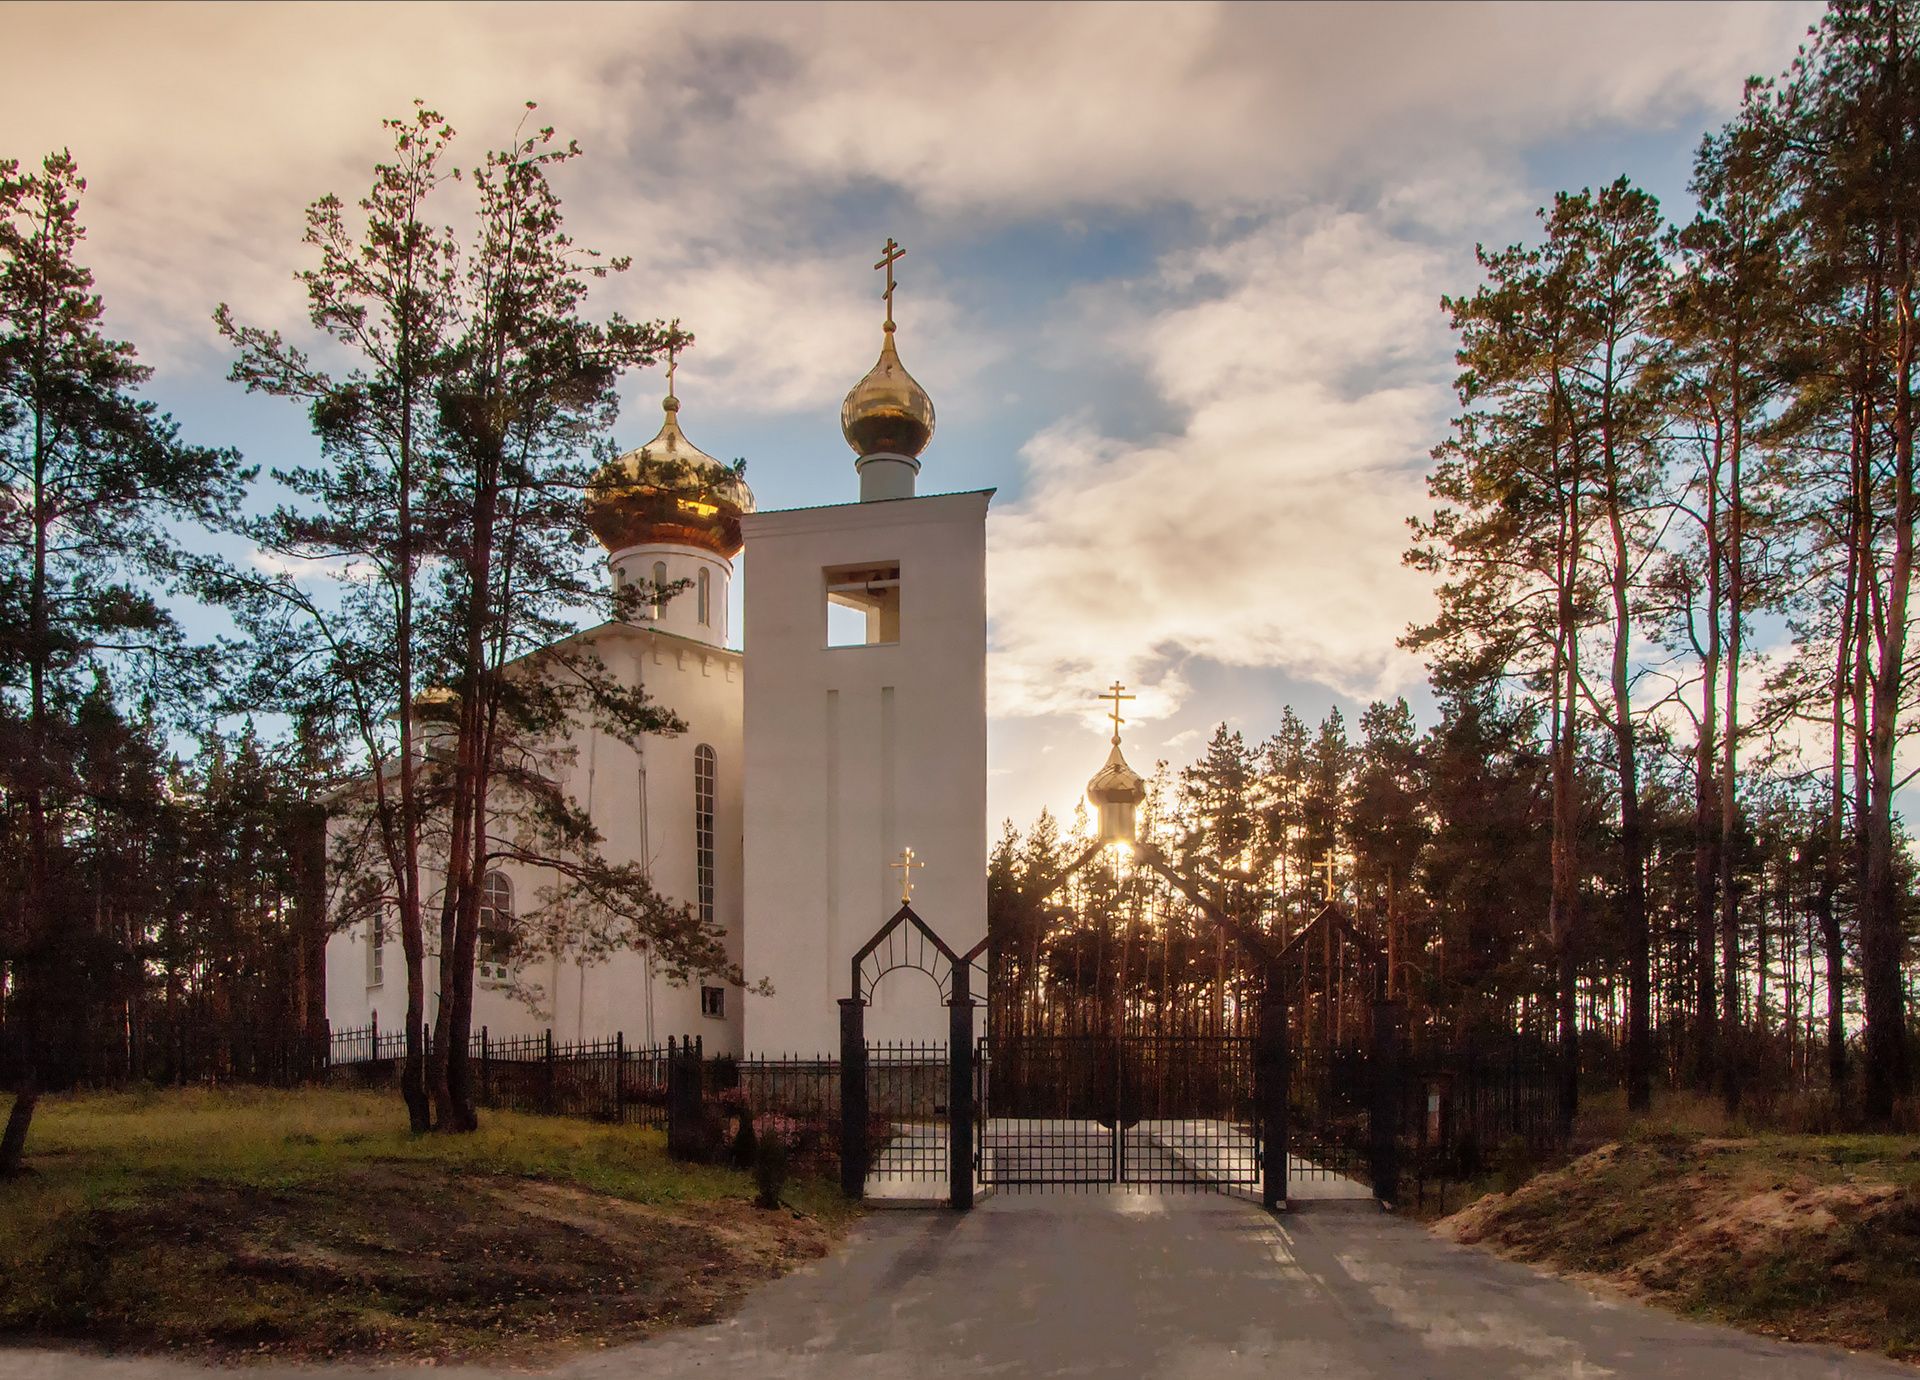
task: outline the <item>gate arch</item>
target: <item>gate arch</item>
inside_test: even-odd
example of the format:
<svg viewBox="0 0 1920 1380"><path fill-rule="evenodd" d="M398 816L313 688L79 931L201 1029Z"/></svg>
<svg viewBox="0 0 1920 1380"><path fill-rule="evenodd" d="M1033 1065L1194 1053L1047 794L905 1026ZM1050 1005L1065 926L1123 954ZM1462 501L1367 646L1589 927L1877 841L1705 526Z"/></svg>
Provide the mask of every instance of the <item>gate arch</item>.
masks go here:
<svg viewBox="0 0 1920 1380"><path fill-rule="evenodd" d="M842 1190L848 1197L865 1197L869 1179L918 1181L946 1180L948 1202L964 1209L973 1204L973 1055L974 1005L971 978L979 948L961 956L904 899L901 906L850 959L848 996L841 999ZM865 1011L879 983L902 969L922 973L934 982L940 1002L948 1011L947 1039L870 1045L866 1038Z"/></svg>

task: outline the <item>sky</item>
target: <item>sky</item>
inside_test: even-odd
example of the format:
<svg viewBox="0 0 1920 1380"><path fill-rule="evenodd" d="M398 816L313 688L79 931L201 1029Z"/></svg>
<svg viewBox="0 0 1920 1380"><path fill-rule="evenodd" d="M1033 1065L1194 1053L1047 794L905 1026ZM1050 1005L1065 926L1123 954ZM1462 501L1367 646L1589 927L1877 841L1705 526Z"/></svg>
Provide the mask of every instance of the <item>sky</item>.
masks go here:
<svg viewBox="0 0 1920 1380"><path fill-rule="evenodd" d="M312 457L300 411L225 381L230 356L210 323L215 305L299 335L303 208L325 192L356 199L389 144L378 123L423 99L459 129L458 162L511 138L529 102L586 154L555 177L576 238L634 263L596 292L594 309L680 321L697 339L677 373L682 425L698 447L740 458L762 509L851 501L858 490L837 407L878 350L880 245L899 239L898 348L939 409L919 492L997 489L989 519L989 806L994 821L1069 808L1105 754L1100 689L1117 678L1135 689L1126 741L1135 766L1190 760L1222 719L1260 739L1290 702L1308 720L1398 694L1425 709L1423 668L1395 640L1432 608L1427 581L1401 564L1429 458L1454 413L1452 345L1439 298L1475 287L1474 246L1523 240L1552 194L1629 175L1682 217L1693 148L1735 108L1746 76L1783 71L1820 9L1809 3L1226 5L0 5L0 46L29 55L0 87L0 158L71 148L90 184L82 214L109 327L157 371L149 392L196 441L237 446L267 469ZM657 429L662 379L652 371L626 381L617 440L637 446Z"/></svg>

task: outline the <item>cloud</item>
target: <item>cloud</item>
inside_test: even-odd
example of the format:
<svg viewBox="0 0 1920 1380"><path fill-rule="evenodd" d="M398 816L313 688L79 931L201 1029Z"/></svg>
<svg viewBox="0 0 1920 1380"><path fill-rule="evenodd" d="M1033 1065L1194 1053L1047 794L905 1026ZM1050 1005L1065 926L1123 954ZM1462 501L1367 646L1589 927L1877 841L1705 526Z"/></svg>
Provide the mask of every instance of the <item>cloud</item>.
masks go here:
<svg viewBox="0 0 1920 1380"><path fill-rule="evenodd" d="M1114 287L1125 301L1169 292L1189 299L1158 313L1120 314L1108 345L1134 351L1148 380L1185 419L1179 431L1142 442L1110 437L1086 421L1055 425L1027 446L1028 488L990 523L994 641L992 707L997 714L1089 713L1083 687L1113 676L1144 686L1135 716L1161 718L1184 698L1183 662L1201 656L1225 665L1275 667L1360 697L1391 692L1418 680L1419 667L1393 643L1430 600L1424 580L1401 566L1406 516L1423 507L1425 457L1448 416L1448 347L1438 304L1448 263L1436 250L1389 234L1374 215L1312 211L1281 218L1218 245L1166 255L1153 284Z"/></svg>
<svg viewBox="0 0 1920 1380"><path fill-rule="evenodd" d="M1052 215L1071 207L1267 207L1389 182L1403 189L1400 210L1443 223L1503 192L1515 151L1597 120L1645 124L1731 104L1749 70L1774 70L1815 9L1807 6L927 6L879 12L865 6L363 5L11 7L5 21L24 62L0 94L0 122L15 156L71 145L94 182L87 211L100 278L116 321L151 354L219 354L205 318L218 299L252 305L254 319L287 324L301 312L291 277L305 203L326 190L356 197L384 144L376 123L422 96L450 115L466 137L463 162L511 135L525 98L595 155L568 183L568 206L586 241L635 254L650 288L670 269L722 320L757 277L790 284L904 200L935 217ZM782 401L818 381L793 362L833 335L785 329L768 345ZM817 303L805 292L780 304L796 315Z"/></svg>
<svg viewBox="0 0 1920 1380"><path fill-rule="evenodd" d="M597 304L681 318L700 340L682 369L693 410L799 417L825 443L839 398L876 347L870 247L876 233L916 231L903 349L945 408L976 396L1033 400L1022 488L1002 494L991 522L995 713L1099 715L1084 689L1118 676L1141 684L1136 718L1165 718L1186 697L1195 660L1284 671L1356 697L1394 691L1419 678L1394 639L1427 606L1424 582L1400 565L1405 516L1422 508L1425 459L1451 411L1449 347L1435 299L1472 281L1467 244L1506 227L1538 197L1526 161L1549 143L1608 132L1673 129L1686 142L1736 102L1746 74L1778 72L1819 5L1662 4L1265 6L1190 5L661 6L532 5L12 6L3 22L25 61L0 91L8 156L71 145L93 184L84 213L111 326L164 368L218 372L225 356L206 318L221 299L264 326L300 323L301 208L325 191L355 198L388 145L377 124L424 96L461 128L460 163L511 136L525 99L590 153L558 178L579 241L635 258ZM987 317L977 285L941 273L999 235L1106 228L1147 224L1148 249L999 284L1018 310ZM1014 364L1045 328L1049 360L1097 361L1107 371L1077 390Z"/></svg>
<svg viewBox="0 0 1920 1380"><path fill-rule="evenodd" d="M796 58L791 80L757 88L742 107L795 165L815 176L866 177L897 184L945 210L1186 201L1203 205L1261 203L1289 184L1360 183L1452 160L1458 150L1513 150L1599 120L1655 122L1734 102L1748 73L1775 70L1819 7L1639 4L1286 6L1084 4L1044 6L927 6L877 21L870 8L793 9L771 27Z"/></svg>

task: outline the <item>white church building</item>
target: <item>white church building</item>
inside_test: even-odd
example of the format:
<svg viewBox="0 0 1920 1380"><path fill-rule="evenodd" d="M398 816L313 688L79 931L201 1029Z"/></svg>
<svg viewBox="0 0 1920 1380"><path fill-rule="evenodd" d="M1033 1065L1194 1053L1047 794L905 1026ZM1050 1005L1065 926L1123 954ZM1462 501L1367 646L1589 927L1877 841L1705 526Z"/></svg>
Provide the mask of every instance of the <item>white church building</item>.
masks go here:
<svg viewBox="0 0 1920 1380"><path fill-rule="evenodd" d="M659 434L600 471L589 496L588 522L605 547L615 588L685 585L685 591L585 632L603 661L683 720L684 734L644 738L637 749L581 725L571 736L571 792L597 822L609 860L641 862L657 891L718 923L749 982L771 981L771 996L705 978L677 987L638 949L593 961L562 954L517 975L505 918L543 882L510 866L489 874L473 1023L505 1036L552 1030L557 1041L625 1036L630 1045L701 1035L707 1053L822 1054L838 1047L838 998L849 996L853 955L900 906L902 851L913 849L913 907L960 953L986 935L985 519L992 491L917 493L935 409L895 351L890 241L886 317L879 360L845 398L841 427L854 453L857 498L817 507L758 513L743 481L686 439L671 390ZM332 1028L402 1027L407 994L397 938L367 924L336 932L327 949L327 1009ZM908 973L880 985L866 1019L869 1038L945 1038L947 1017L932 981ZM742 651L729 648L729 591L742 578ZM514 994L517 987L541 991L539 1009Z"/></svg>

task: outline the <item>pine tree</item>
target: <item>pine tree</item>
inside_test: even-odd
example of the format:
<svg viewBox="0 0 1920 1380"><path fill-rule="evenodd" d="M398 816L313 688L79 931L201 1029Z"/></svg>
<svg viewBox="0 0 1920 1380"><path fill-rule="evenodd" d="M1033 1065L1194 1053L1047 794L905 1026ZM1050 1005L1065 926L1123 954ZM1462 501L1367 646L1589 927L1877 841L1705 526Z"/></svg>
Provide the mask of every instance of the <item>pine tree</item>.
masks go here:
<svg viewBox="0 0 1920 1380"><path fill-rule="evenodd" d="M308 239L322 259L305 277L314 326L360 353L364 368L335 380L273 334L240 327L224 307L218 319L240 350L237 379L306 403L335 468L289 476L306 503L261 529L259 539L311 568L344 549L375 574L335 569L344 597L322 604L293 578L235 577L235 593L257 634L280 633L275 668L309 668L301 707L325 715L360 748L366 810L344 841L365 847L357 898L370 917L397 900L409 965L409 1064L418 1067L428 934L439 965L430 1059L407 1083L411 1122L457 1132L477 1126L468 1056L481 913L487 873L509 862L549 879L516 920L527 951L559 943L588 958L642 941L675 981L703 972L744 983L714 924L654 893L641 867L607 860L594 822L566 788L565 731L582 722L623 741L680 728L676 718L608 670L588 642L568 640L578 608L600 604L619 614L639 593L610 594L587 561L582 497L596 464L610 457L618 378L688 338L666 325L584 315L590 284L627 266L577 247L567 233L551 174L580 154L545 128L490 153L468 177L478 203L470 241L427 226L451 129L425 109L387 126L397 140L395 161L379 166L357 230L331 197L310 209ZM440 873L438 915L426 916L427 870ZM435 745L427 753L419 724L425 691Z"/></svg>
<svg viewBox="0 0 1920 1380"><path fill-rule="evenodd" d="M167 703L186 704L204 687L209 660L188 646L158 595L183 583L173 525L209 524L236 506L247 475L234 452L184 444L174 423L136 393L151 375L129 344L108 339L91 273L78 259L84 235L78 212L85 185L70 154L46 156L37 172L0 161L0 485L12 499L0 513L0 773L8 835L0 932L15 1099L0 1145L0 1176L17 1171L36 1103L44 1021L88 1003L75 958L90 936L65 903L74 894L72 834L80 826L81 706L104 677L165 689Z"/></svg>

